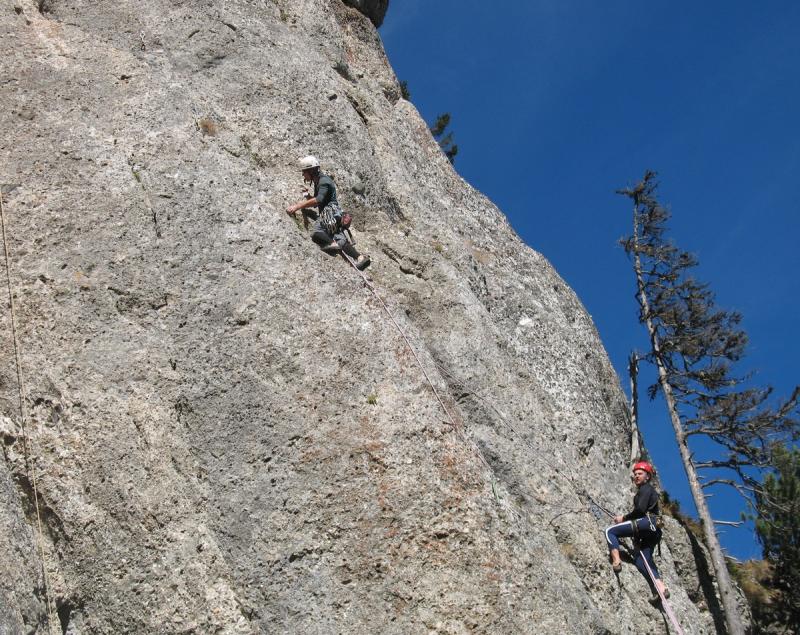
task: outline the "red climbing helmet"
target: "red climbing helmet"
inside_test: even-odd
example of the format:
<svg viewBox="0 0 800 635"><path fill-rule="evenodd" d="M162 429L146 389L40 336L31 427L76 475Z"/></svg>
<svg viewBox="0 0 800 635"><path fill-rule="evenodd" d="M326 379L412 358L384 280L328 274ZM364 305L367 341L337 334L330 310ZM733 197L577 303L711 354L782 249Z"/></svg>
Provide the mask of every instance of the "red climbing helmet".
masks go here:
<svg viewBox="0 0 800 635"><path fill-rule="evenodd" d="M631 471L641 470L645 471L652 477L654 474L654 470L652 466L649 462L644 461L640 461L635 463Z"/></svg>

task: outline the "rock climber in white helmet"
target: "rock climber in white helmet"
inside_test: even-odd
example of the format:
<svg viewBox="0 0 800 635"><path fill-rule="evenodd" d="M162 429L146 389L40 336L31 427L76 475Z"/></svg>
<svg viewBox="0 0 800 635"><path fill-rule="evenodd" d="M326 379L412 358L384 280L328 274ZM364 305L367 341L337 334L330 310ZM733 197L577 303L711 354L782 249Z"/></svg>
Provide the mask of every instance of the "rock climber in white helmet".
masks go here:
<svg viewBox="0 0 800 635"><path fill-rule="evenodd" d="M302 209L317 207L319 212L313 224L311 237L326 253L335 254L342 251L354 260L356 268L362 270L369 266L370 258L366 255L360 255L348 238L342 225L343 213L338 203L335 185L331 177L321 172L319 162L316 157L310 155L300 159L299 164L304 180L312 184L314 188L313 197L309 193L304 200L288 207L285 211L292 216Z"/></svg>

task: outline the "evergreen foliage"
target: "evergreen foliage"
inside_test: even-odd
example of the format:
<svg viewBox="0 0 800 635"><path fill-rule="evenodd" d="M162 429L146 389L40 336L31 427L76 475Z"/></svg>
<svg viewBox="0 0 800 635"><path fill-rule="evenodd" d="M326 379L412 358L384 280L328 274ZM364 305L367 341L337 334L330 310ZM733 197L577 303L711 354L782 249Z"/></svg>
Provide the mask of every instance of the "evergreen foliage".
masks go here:
<svg viewBox="0 0 800 635"><path fill-rule="evenodd" d="M620 241L631 258L636 279L640 322L646 326L650 339L650 350L644 358L656 367L659 379L648 391L652 399L660 392L664 398L711 559L723 607L728 632L737 635L745 633L736 601L736 596L715 527L721 521L712 519L706 499L708 489L718 485L730 486L742 495L751 507L763 493L758 477L762 470L770 467L774 443L794 443L800 435L800 425L794 415L800 399L800 387L796 387L789 399L774 407L769 403L773 388L756 388L745 385L749 377L735 375L733 367L744 355L748 337L739 327L742 315L716 307L713 291L690 275L698 263L694 256L676 247L666 236L670 213L656 198L657 183L654 172L648 171L637 186L617 191L633 201L633 234ZM712 442L700 445L692 442L699 437ZM702 450L706 457L698 460L696 450Z"/></svg>
<svg viewBox="0 0 800 635"><path fill-rule="evenodd" d="M450 112L438 115L434 123L429 128L433 136L448 159L452 164L458 152L458 147L454 142L452 131L447 131L451 118ZM407 80L401 80L399 84L402 98L408 101L412 100Z"/></svg>
<svg viewBox="0 0 800 635"><path fill-rule="evenodd" d="M454 159L458 152L458 146L454 143L452 131L446 130L450 123L451 119L450 113L443 113L437 117L435 122L430 128L432 134L451 163L454 163Z"/></svg>
<svg viewBox="0 0 800 635"><path fill-rule="evenodd" d="M752 468L768 468L771 464L771 447L777 439L796 440L800 434L798 420L792 415L798 404L800 387L796 388L791 397L775 407L768 404L774 390L770 387L742 387L751 377L734 374L734 364L742 359L749 338L740 327L742 317L738 312L723 310L716 306L713 292L690 274L699 262L693 255L676 247L665 235L671 212L656 200L656 174L648 171L636 188L619 192L634 199L638 236L630 236L620 241L629 255L639 254L644 290L650 307L646 313L640 301L640 322L651 319L659 346L659 351L652 349L644 358L653 363L657 355L666 369L666 379L675 397L686 438L703 435L716 443L718 455L693 463L698 470L716 470L715 477L703 481L703 489L718 485L732 486L752 504L759 486L758 473ZM650 399L654 398L659 390L660 381L647 388Z"/></svg>
<svg viewBox="0 0 800 635"><path fill-rule="evenodd" d="M742 563L731 563L731 572L747 599L751 609L753 619L752 628L753 635L785 633L786 632L775 619L773 608L778 593L772 586L771 580L774 573L774 566L767 560L749 560Z"/></svg>
<svg viewBox="0 0 800 635"><path fill-rule="evenodd" d="M771 600L756 617L773 625L800 626L800 450L777 444L773 450L774 471L767 474L756 496L757 517L755 522L757 534L763 548L763 555L774 566L769 585L776 591Z"/></svg>

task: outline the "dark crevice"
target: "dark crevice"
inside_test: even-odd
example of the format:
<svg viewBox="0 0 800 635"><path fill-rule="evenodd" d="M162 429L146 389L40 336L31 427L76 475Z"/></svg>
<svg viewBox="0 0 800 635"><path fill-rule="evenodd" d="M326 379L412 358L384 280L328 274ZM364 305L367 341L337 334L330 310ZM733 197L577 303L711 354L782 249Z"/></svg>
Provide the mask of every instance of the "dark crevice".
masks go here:
<svg viewBox="0 0 800 635"><path fill-rule="evenodd" d="M385 211L390 220L394 222L399 221L405 221L406 219L397 200L393 197L389 196L386 201L385 206Z"/></svg>
<svg viewBox="0 0 800 635"><path fill-rule="evenodd" d="M346 62L342 61L337 61L332 67L341 77L348 81L352 83L356 83L349 66ZM360 112L356 104L352 98L350 98L351 103L360 115ZM363 115L361 119L364 119Z"/></svg>
<svg viewBox="0 0 800 635"><path fill-rule="evenodd" d="M405 256L401 254L387 245L381 245L381 249L388 258L397 264L401 272L407 275L412 275L422 280L426 280L425 271L427 270L423 264L410 257Z"/></svg>
<svg viewBox="0 0 800 635"><path fill-rule="evenodd" d="M695 535L680 519L676 519L681 525L686 532L690 542L694 558L697 575L706 604L713 618L715 627L718 633L726 633L727 629L723 611L713 583L714 577L711 572L708 561L699 540Z"/></svg>
<svg viewBox="0 0 800 635"><path fill-rule="evenodd" d="M72 603L68 600L62 600L57 603L57 612L61 628L62 635L66 634L68 629L71 615L74 607Z"/></svg>
<svg viewBox="0 0 800 635"><path fill-rule="evenodd" d="M426 279L416 269L411 267L406 267L400 264L400 271L407 275L413 275L420 279Z"/></svg>
<svg viewBox="0 0 800 635"><path fill-rule="evenodd" d="M37 487L38 497L38 515L41 519L41 523L43 530L54 544L67 538L63 522L56 512L44 502L41 491ZM21 493L25 515L32 528L38 527L36 496L30 480L27 474L20 474L14 470L13 476Z"/></svg>
<svg viewBox="0 0 800 635"><path fill-rule="evenodd" d="M133 176L142 189L144 196L146 206L150 212L151 218L155 231L156 238L162 238L159 226L157 213L153 205L142 177L141 172L133 162L132 157L129 161L129 165Z"/></svg>
<svg viewBox="0 0 800 635"><path fill-rule="evenodd" d="M368 120L366 115L362 107L355 98L348 94L347 98L353 108L361 119L365 126L368 126Z"/></svg>

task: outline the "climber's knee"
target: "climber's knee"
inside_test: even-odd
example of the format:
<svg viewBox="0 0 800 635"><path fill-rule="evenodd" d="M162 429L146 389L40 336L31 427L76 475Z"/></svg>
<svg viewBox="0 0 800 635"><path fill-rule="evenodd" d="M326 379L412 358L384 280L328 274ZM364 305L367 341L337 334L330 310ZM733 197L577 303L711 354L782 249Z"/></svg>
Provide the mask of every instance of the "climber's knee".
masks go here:
<svg viewBox="0 0 800 635"><path fill-rule="evenodd" d="M312 241L321 246L329 245L333 239L328 233L320 229L316 229L311 235Z"/></svg>

